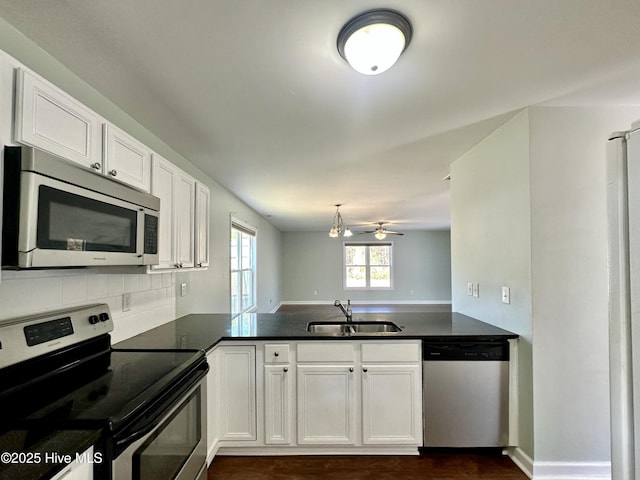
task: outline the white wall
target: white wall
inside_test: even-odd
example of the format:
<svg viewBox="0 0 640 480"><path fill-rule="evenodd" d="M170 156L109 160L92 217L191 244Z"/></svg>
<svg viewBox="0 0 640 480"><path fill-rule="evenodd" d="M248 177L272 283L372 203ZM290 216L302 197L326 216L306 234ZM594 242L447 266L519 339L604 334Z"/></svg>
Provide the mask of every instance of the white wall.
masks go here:
<svg viewBox="0 0 640 480"><path fill-rule="evenodd" d="M531 382L529 386L521 385L521 396L529 387L532 399L521 399L521 448L535 478L607 478L610 474L609 407L608 366L606 173L605 148L609 132L627 129L640 115L639 107L580 108L564 107L533 107L517 115L452 166L452 253L453 309L524 335L524 344L530 343L530 373L521 371L521 382ZM499 304L495 287L516 280L517 289L512 288L512 306ZM480 299L468 298L464 290L467 281L479 281ZM519 292L529 281L531 290Z"/></svg>
<svg viewBox="0 0 640 480"><path fill-rule="evenodd" d="M280 233L267 221L127 114L125 110L113 103L0 18L0 146L12 144L12 105L13 67L26 66L133 136L210 188L211 192L211 263L208 270L186 273L172 273L153 275L98 269L67 271L2 272L0 284L0 319L51 309L86 303L109 302L115 321L114 340L119 340L162 323L170 321L178 316L194 312L228 312L230 308L229 292L230 216L233 213L259 229L258 260L258 311L269 311L280 302ZM121 311L121 295L132 292L132 310L126 313ZM177 297L179 283L187 283L187 296ZM212 158L211 161L225 161Z"/></svg>
<svg viewBox="0 0 640 480"><path fill-rule="evenodd" d="M531 242L532 274L534 386L536 453L536 461L547 462L561 460L569 462L610 461L609 420L608 347L607 221L606 214L606 140L612 131L628 129L632 121L640 119L640 108L611 107L607 108L531 108L531 181L532 233Z"/></svg>
<svg viewBox="0 0 640 480"><path fill-rule="evenodd" d="M531 343L532 339L531 316L531 297L529 159L529 115L524 110L451 165L451 202L452 306L454 310L514 332L521 336L519 344L519 416L520 446L527 455L533 457L533 415ZM510 286L511 304L503 304L501 298L501 286ZM467 282L479 283L479 294L477 298L467 294Z"/></svg>
<svg viewBox="0 0 640 480"><path fill-rule="evenodd" d="M382 301L426 303L449 303L451 299L450 235L448 231L407 231L404 236L388 236L386 240L393 241L394 289L377 291L343 290L343 244L354 239L330 238L327 232L286 232L282 234L282 282L283 302L332 302L336 298L358 301L378 302ZM372 241L373 236L356 237L356 241Z"/></svg>

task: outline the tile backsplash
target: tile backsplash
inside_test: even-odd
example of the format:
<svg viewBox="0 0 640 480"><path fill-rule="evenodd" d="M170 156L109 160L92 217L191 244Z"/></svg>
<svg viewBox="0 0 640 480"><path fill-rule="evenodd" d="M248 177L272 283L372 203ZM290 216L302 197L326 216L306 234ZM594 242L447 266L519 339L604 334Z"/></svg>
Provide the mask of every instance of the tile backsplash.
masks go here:
<svg viewBox="0 0 640 480"><path fill-rule="evenodd" d="M2 271L0 285L0 321L15 317L91 303L108 303L114 320L114 330L111 334L114 343L159 325L175 319L176 305L176 284L175 273L146 274L142 273L107 273L99 269L72 270ZM123 311L123 295L126 293L130 294L130 311Z"/></svg>

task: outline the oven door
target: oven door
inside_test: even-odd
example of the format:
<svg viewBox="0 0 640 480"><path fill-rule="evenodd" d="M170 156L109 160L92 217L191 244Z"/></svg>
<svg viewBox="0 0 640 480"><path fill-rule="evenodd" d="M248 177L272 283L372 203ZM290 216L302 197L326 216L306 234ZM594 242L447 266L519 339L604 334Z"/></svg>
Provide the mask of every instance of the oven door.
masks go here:
<svg viewBox="0 0 640 480"><path fill-rule="evenodd" d="M158 421L143 418L119 435L118 444L125 445L124 450L112 461L112 478L120 480L206 480L206 378L202 378L199 383L171 405ZM153 418L155 414L149 414Z"/></svg>
<svg viewBox="0 0 640 480"><path fill-rule="evenodd" d="M158 254L149 250L149 242L145 242L145 234L157 227L157 212L128 202L31 172L23 172L21 179L18 249L18 267L54 267L108 265L145 265L145 250Z"/></svg>

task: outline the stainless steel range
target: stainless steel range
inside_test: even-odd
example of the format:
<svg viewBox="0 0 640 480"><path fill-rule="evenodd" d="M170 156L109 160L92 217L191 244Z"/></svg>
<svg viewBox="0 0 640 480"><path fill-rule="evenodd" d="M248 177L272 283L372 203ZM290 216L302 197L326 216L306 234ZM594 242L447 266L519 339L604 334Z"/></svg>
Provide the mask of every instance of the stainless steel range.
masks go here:
<svg viewBox="0 0 640 480"><path fill-rule="evenodd" d="M18 429L30 432L32 446L40 435L45 436L52 431L99 430L100 438L94 449L103 461L94 463L94 479L119 479L190 480L206 478L206 391L205 382L208 366L203 352L194 350L119 350L111 348L109 332L113 329L113 321L107 304L97 304L0 322L0 413L0 435Z"/></svg>

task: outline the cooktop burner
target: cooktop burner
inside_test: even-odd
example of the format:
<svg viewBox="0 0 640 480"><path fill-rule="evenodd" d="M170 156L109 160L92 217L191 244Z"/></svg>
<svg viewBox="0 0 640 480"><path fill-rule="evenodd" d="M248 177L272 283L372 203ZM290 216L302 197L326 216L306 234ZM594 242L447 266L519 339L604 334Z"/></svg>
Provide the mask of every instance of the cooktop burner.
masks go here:
<svg viewBox="0 0 640 480"><path fill-rule="evenodd" d="M207 368L204 352L197 350L111 350L108 332L113 327L107 305L93 305L71 311L59 311L36 317L18 319L0 324L0 362L5 364L0 370L0 410L11 413L0 418L0 430L41 427L63 429L104 428L114 432L197 369Z"/></svg>
<svg viewBox="0 0 640 480"><path fill-rule="evenodd" d="M201 362L204 357L203 352L185 351L110 351L104 355L108 357L109 367L88 380L78 388L72 380L69 385L61 384L49 386L49 390L40 394L48 398L43 406L31 412L25 412L24 418L16 419L14 423L30 426L37 423L59 428L107 428L111 430L117 430L139 411L143 411L151 402Z"/></svg>

